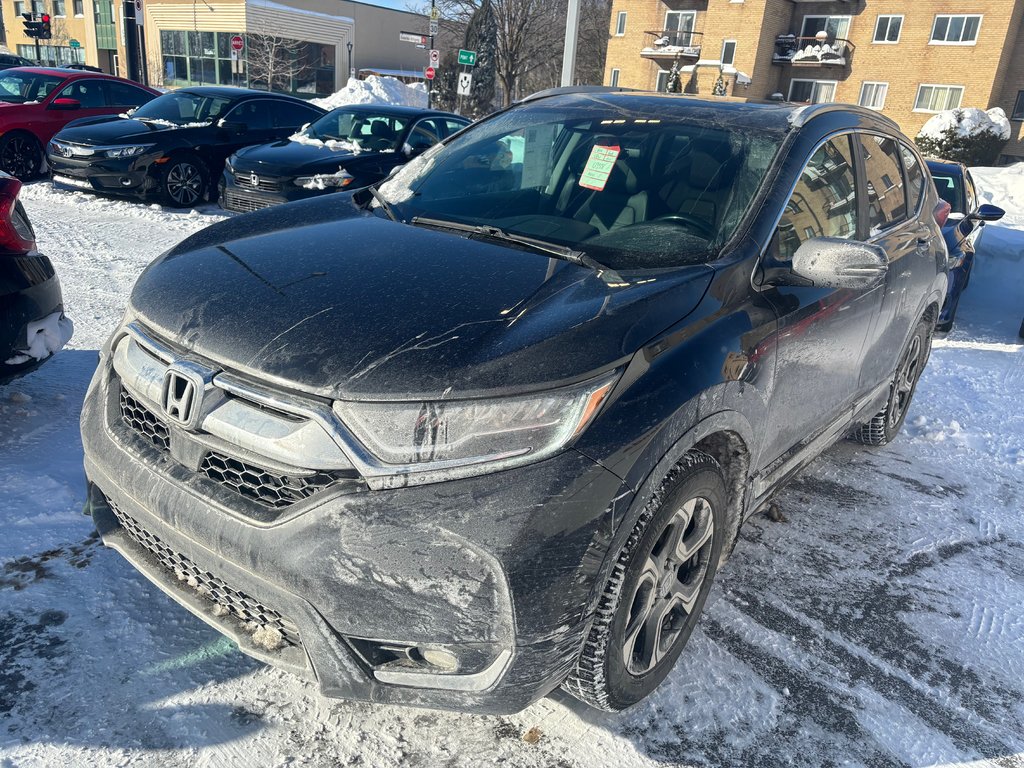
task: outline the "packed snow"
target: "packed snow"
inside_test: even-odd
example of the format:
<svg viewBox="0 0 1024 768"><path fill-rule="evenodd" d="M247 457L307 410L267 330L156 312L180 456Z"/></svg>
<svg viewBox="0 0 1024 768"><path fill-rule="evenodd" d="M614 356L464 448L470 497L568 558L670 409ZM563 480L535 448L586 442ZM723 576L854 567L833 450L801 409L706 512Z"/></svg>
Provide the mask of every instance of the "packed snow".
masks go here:
<svg viewBox="0 0 1024 768"><path fill-rule="evenodd" d="M995 107L986 111L975 108L963 108L940 112L932 116L921 129L919 136L936 140L942 139L946 130L954 126L959 136L968 137L987 132L994 133L1004 140L1011 138L1011 125L1002 108Z"/></svg>
<svg viewBox="0 0 1024 768"><path fill-rule="evenodd" d="M29 184L22 193L43 250L51 256L62 278L68 312L78 326L68 348L30 375L0 390L0 766L145 766L203 768L226 766L525 766L529 768L653 768L657 766L1024 766L1024 482L1024 347L1016 335L1024 310L1024 180L1020 169L976 169L982 198L1010 209L1004 223L989 225L952 334L936 342L902 436L883 450L842 443L832 448L777 498L783 521L751 518L679 665L652 698L619 715L598 713L557 692L516 716L464 715L321 698L315 685L245 657L227 640L164 595L112 551L99 544L81 510L85 494L77 416L99 347L119 319L134 278L160 252L224 214L210 207L183 213Z"/></svg>
<svg viewBox="0 0 1024 768"><path fill-rule="evenodd" d="M312 100L312 103L329 110L353 104L387 104L426 108L427 104L427 88L422 82L408 85L395 78L372 75L365 80L351 79L342 89L327 97Z"/></svg>

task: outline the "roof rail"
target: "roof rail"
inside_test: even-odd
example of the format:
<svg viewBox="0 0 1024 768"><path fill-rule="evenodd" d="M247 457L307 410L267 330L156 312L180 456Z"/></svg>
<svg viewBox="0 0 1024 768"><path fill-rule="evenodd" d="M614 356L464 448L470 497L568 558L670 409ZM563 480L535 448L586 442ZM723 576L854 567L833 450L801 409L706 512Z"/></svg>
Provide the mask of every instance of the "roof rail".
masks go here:
<svg viewBox="0 0 1024 768"><path fill-rule="evenodd" d="M814 104L798 106L790 120L791 125L796 128L802 127L813 118L836 111L854 111L877 120L886 124L898 131L903 131L896 122L887 116L875 110L858 105L841 103L827 103L825 104Z"/></svg>
<svg viewBox="0 0 1024 768"><path fill-rule="evenodd" d="M571 86L551 88L536 92L520 99L517 103L524 103L554 96L569 94L592 93L640 92L638 89L614 86L582 85Z"/></svg>

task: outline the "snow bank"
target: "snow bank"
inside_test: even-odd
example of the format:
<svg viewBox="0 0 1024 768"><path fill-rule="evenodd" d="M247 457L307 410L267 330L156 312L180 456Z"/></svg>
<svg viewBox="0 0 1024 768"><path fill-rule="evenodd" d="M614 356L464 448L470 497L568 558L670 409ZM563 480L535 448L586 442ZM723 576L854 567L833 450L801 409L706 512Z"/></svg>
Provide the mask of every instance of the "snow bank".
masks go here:
<svg viewBox="0 0 1024 768"><path fill-rule="evenodd" d="M421 83L407 85L393 77L380 77L372 75L365 80L350 80L345 87L330 96L312 100L313 104L328 110L352 104L384 104L419 107L425 108L427 104L427 95L426 86Z"/></svg>
<svg viewBox="0 0 1024 768"><path fill-rule="evenodd" d="M1011 137L1011 126L1003 110L997 107L986 111L975 108L949 110L935 114L923 127L919 136L936 140L942 139L944 132L951 127L957 127L959 135L965 137L976 135L987 130L999 135L1004 141Z"/></svg>
<svg viewBox="0 0 1024 768"><path fill-rule="evenodd" d="M1003 208L1007 213L1003 220L999 221L999 226L1015 229L1024 230L1024 163L1018 163L1010 166L1000 167L975 167L970 170L976 182L980 196L983 201Z"/></svg>

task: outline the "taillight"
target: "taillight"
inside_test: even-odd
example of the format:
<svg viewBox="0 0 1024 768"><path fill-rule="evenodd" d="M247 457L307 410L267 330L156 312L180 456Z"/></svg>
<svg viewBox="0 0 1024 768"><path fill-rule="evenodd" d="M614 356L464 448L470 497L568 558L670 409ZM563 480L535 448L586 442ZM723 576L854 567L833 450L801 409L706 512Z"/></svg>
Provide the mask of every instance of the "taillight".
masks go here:
<svg viewBox="0 0 1024 768"><path fill-rule="evenodd" d="M945 226L951 212L951 204L947 201L940 199L933 212L935 220L939 225L941 227Z"/></svg>
<svg viewBox="0 0 1024 768"><path fill-rule="evenodd" d="M23 254L33 251L36 247L35 236L29 223L17 201L18 195L22 186L20 180L0 172L0 252Z"/></svg>

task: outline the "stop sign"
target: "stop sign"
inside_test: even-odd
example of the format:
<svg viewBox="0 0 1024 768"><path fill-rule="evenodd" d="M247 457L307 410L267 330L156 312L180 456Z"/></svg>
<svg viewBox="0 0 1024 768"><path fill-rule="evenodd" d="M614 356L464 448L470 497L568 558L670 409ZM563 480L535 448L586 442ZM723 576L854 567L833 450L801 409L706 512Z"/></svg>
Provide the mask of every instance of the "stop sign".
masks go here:
<svg viewBox="0 0 1024 768"><path fill-rule="evenodd" d="M431 80L435 78L436 71L434 67L427 67L425 70L425 76L427 80Z"/></svg>
<svg viewBox="0 0 1024 768"><path fill-rule="evenodd" d="M239 35L234 35L231 39L231 48L236 51L241 51L244 47L244 42L243 38Z"/></svg>

